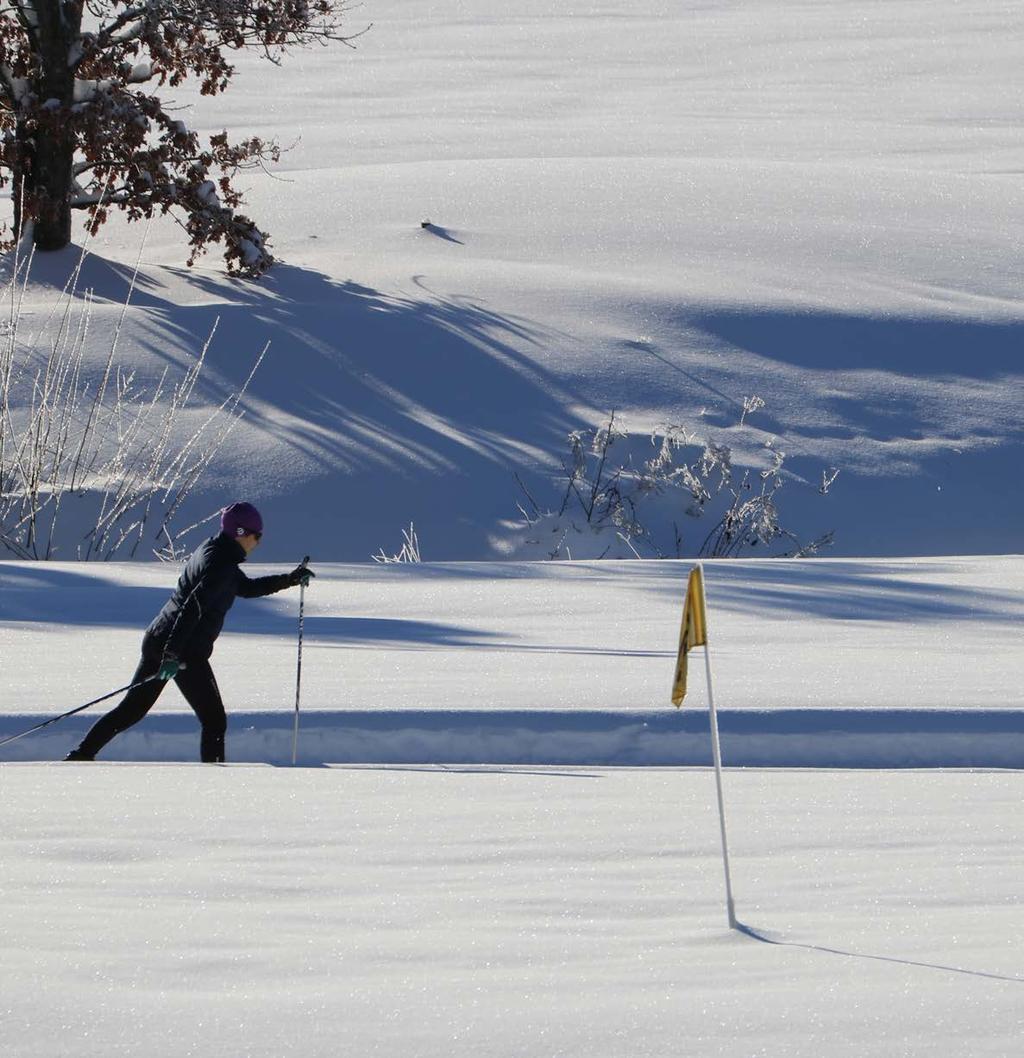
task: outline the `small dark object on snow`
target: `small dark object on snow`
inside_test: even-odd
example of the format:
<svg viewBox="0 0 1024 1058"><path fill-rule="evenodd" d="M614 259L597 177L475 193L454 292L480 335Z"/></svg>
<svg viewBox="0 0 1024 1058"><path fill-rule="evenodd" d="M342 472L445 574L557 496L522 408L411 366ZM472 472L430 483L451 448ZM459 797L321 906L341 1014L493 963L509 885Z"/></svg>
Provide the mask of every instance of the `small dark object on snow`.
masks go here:
<svg viewBox="0 0 1024 1058"><path fill-rule="evenodd" d="M462 241L454 236L450 230L443 226L434 224L431 220L426 220L421 223L421 228L435 236L446 241L460 245L464 245Z"/></svg>

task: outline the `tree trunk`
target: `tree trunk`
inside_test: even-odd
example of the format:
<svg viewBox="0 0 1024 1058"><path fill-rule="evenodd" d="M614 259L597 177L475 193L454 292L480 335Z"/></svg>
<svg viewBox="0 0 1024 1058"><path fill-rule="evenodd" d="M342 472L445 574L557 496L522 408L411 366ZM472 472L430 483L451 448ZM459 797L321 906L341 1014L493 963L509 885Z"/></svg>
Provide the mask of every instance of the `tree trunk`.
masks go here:
<svg viewBox="0 0 1024 1058"><path fill-rule="evenodd" d="M24 224L31 220L33 241L37 249L44 251L63 249L71 242L71 200L75 141L66 116L74 100L74 72L68 66L69 47L79 36L81 8L65 7L60 0L36 0L40 72L33 90L50 117L41 119L32 130L18 127L20 172L15 172L15 231L19 238Z"/></svg>
<svg viewBox="0 0 1024 1058"><path fill-rule="evenodd" d="M59 250L69 245L71 238L71 214L70 199L74 144L66 136L55 135L36 139L33 160L33 188L36 207L33 234L34 244L39 251Z"/></svg>

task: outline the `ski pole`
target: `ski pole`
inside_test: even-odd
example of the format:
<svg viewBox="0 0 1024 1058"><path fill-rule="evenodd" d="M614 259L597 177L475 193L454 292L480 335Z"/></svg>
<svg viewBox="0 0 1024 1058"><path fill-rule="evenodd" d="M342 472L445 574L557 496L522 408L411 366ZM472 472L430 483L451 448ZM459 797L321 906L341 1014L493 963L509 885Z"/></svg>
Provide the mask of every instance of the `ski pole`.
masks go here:
<svg viewBox="0 0 1024 1058"><path fill-rule="evenodd" d="M132 690L158 678L158 673L137 682L124 686L92 700L86 703L47 720L17 734L0 739L0 746L5 745L82 711L92 706L115 696Z"/></svg>
<svg viewBox="0 0 1024 1058"><path fill-rule="evenodd" d="M304 616L304 594L306 585L303 581L300 586L298 629L298 642L296 688L293 739L292 764L295 765L297 761L300 703L301 671ZM300 569L306 566L310 560L310 556L306 555L300 564Z"/></svg>

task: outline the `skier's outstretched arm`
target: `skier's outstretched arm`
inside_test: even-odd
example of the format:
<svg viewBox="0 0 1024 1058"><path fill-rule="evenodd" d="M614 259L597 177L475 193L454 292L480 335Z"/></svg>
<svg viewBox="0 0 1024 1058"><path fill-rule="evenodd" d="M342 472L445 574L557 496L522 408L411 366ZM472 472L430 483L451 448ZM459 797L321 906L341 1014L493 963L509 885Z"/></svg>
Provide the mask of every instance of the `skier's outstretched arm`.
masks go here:
<svg viewBox="0 0 1024 1058"><path fill-rule="evenodd" d="M301 564L288 574L271 575L255 578L249 578L239 571L240 577L239 586L237 594L246 598L263 597L304 583L308 584L310 579L316 576L305 564Z"/></svg>

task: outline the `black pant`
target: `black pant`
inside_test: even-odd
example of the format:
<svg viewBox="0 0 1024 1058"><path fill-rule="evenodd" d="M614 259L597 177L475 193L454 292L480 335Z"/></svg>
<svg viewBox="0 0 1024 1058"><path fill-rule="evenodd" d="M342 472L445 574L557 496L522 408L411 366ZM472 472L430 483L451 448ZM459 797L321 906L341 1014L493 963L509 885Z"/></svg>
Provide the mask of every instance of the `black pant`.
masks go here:
<svg viewBox="0 0 1024 1058"><path fill-rule="evenodd" d="M224 762L225 755L226 714L213 672L207 659L186 660L185 666L175 677L175 682L198 718L202 727L200 750L201 761L208 763ZM153 679L130 690L119 704L95 723L78 749L91 758L117 735L142 720L154 704L166 685L164 681ZM162 648L144 639L141 659L132 679L134 685L159 672Z"/></svg>

